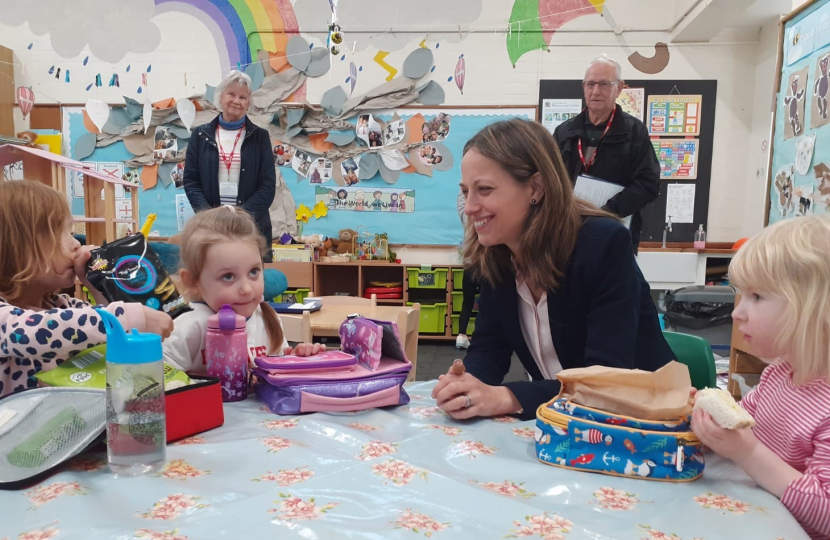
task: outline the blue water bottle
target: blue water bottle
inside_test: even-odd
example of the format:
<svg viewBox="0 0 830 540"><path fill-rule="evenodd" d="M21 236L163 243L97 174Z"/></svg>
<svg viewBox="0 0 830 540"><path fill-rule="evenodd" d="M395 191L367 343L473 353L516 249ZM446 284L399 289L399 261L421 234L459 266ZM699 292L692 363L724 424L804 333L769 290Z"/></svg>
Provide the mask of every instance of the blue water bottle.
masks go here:
<svg viewBox="0 0 830 540"><path fill-rule="evenodd" d="M108 460L110 468L116 475L132 476L161 470L165 462L166 442L166 426L164 384L164 374L161 337L155 334L141 333L134 329L126 334L117 318L105 310L99 310L105 326L107 335L106 363L107 367L107 438Z"/></svg>

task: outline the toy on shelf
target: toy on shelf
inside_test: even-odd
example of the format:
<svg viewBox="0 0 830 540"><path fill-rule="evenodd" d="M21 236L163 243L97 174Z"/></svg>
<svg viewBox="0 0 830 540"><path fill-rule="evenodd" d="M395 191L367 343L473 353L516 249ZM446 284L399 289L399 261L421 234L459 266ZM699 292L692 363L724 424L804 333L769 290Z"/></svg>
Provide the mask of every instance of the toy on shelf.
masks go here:
<svg viewBox="0 0 830 540"><path fill-rule="evenodd" d="M351 250L353 257L357 260L367 260L390 261L387 235L369 232L364 226L360 225L355 232L351 240L352 243Z"/></svg>
<svg viewBox="0 0 830 540"><path fill-rule="evenodd" d="M116 228L118 224L127 224L130 232L138 229L138 188L133 184L98 171L87 164L50 152L37 148L8 144L0 147L0 165L5 166L22 161L25 180L38 181L57 190L63 194L67 194L66 177L66 170L82 175L84 198L84 217L75 216L73 221L85 224L86 241L87 245L99 245L117 240ZM129 190L131 205L130 218L119 218L117 214L116 201L116 188ZM103 198L99 195L103 192Z"/></svg>

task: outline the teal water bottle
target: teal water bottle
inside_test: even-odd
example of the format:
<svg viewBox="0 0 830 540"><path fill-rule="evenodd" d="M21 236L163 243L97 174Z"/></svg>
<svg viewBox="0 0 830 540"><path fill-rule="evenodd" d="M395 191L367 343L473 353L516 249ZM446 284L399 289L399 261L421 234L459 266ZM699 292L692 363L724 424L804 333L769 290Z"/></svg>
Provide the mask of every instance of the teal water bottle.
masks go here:
<svg viewBox="0 0 830 540"><path fill-rule="evenodd" d="M134 329L127 334L116 317L106 311L98 310L105 324L107 336L106 364L107 368L107 438L108 460L110 468L116 475L132 476L161 470L165 462L166 442L166 428L163 361L161 337L155 334L141 333Z"/></svg>

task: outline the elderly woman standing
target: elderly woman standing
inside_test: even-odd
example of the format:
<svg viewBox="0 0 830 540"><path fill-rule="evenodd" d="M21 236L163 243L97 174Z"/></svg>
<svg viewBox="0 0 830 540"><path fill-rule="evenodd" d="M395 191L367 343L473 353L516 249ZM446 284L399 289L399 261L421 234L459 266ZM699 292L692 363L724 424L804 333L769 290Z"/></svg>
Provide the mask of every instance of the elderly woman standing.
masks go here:
<svg viewBox="0 0 830 540"><path fill-rule="evenodd" d="M187 150L183 183L189 201L195 212L224 205L238 206L251 214L270 248L272 237L272 227L269 210L275 195L276 181L275 165L268 132L252 123L246 116L250 104L252 91L250 76L234 69L220 82L215 91L215 103L221 114L212 122L196 127L193 131ZM272 259L269 248L265 256L266 262Z"/></svg>

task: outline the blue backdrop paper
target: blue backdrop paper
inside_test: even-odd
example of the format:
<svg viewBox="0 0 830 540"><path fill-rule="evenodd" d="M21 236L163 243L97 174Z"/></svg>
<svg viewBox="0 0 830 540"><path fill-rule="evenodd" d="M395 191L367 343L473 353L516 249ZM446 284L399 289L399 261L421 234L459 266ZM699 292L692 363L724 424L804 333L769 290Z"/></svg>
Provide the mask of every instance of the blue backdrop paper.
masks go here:
<svg viewBox="0 0 830 540"><path fill-rule="evenodd" d="M419 112L428 120L440 112L446 112L453 117L449 134L444 143L454 155L454 166L448 171L433 171L433 176L429 177L414 173L401 173L397 183L390 185L383 181L379 174L368 180L363 180L357 185L369 191L374 188L396 188L402 191L416 189L417 211L410 213L382 213L334 211L319 220L312 217L304 227L303 234L323 234L334 237L343 228L356 228L360 225L372 232L388 233L390 242L397 244L413 244L458 245L462 240L463 232L456 208L462 151L465 144L474 134L490 123L515 117L535 119L535 107L500 109L457 109L447 107L438 109L399 109L398 113L404 121ZM172 183L166 187L160 182L150 190L139 189L139 224L150 213L156 213L158 217L153 228L162 236L170 236L178 232L176 213L176 195L184 195L184 189L176 189ZM88 132L83 124L82 107L64 107L64 153L73 158L74 141ZM310 208L315 204L315 185L311 185L307 178L298 183L296 174L291 168L279 167L285 181L295 199L295 205L304 204ZM121 141L106 147L98 148L84 161L125 161L132 157ZM70 187L72 214L83 215L83 199L75 197ZM391 110L375 116L387 121L393 117ZM337 185L331 181L321 186L336 189Z"/></svg>

